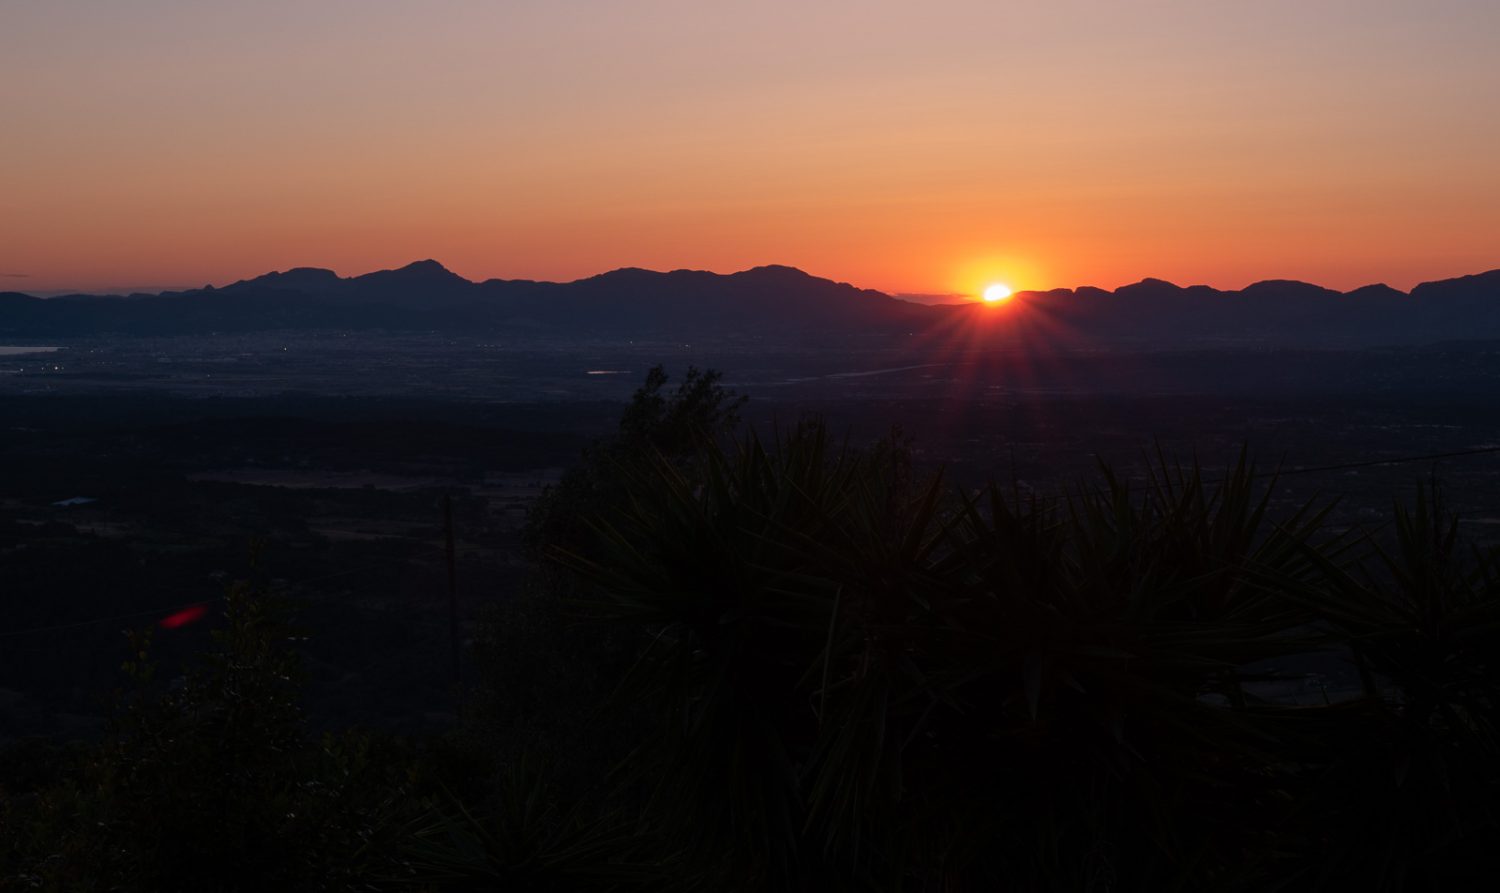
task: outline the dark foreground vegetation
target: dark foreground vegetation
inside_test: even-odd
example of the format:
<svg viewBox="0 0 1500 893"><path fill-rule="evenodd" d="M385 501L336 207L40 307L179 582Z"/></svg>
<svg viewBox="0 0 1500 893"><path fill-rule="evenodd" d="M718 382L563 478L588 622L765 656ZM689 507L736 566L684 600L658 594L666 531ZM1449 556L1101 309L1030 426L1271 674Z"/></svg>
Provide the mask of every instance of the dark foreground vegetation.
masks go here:
<svg viewBox="0 0 1500 893"><path fill-rule="evenodd" d="M1147 481L1127 481L1106 469L1060 498L1039 498L1007 483L960 489L915 468L899 434L864 449L840 444L819 421L748 433L736 432L736 404L711 375L692 374L674 391L654 372L619 426L533 510L527 541L538 563L532 587L496 610L480 643L461 732L413 739L356 731L312 736L298 705L298 623L273 584L255 578L230 588L214 644L187 676L160 678L145 635L131 637L114 716L102 741L68 748L22 743L0 761L0 889L85 890L829 890L1487 890L1500 830L1500 553L1466 547L1436 485L1392 513L1382 538L1331 530L1321 505L1272 516L1275 476L1244 461L1221 476L1159 459Z"/></svg>

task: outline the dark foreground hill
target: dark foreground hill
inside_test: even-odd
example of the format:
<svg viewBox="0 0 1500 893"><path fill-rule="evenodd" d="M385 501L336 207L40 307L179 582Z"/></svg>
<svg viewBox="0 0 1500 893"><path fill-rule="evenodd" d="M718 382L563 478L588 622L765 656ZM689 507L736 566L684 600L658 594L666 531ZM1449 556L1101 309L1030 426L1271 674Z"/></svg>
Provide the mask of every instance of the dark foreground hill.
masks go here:
<svg viewBox="0 0 1500 893"><path fill-rule="evenodd" d="M547 333L604 339L655 336L745 335L774 341L834 335L972 335L997 343L1044 343L1057 346L1210 344L1218 343L1352 346L1500 338L1500 270L1419 285L1408 294L1380 284L1343 293L1298 281L1267 280L1234 292L1148 279L1110 291L1092 287L1021 293L1004 305L920 305L783 266L764 266L728 275L688 270L661 272L627 268L568 283L515 280L468 281L430 259L399 268L345 278L322 268L295 268L215 288L122 297L75 295L45 300L18 293L0 294L0 337L56 338L98 335L182 335L277 330L358 330Z"/></svg>

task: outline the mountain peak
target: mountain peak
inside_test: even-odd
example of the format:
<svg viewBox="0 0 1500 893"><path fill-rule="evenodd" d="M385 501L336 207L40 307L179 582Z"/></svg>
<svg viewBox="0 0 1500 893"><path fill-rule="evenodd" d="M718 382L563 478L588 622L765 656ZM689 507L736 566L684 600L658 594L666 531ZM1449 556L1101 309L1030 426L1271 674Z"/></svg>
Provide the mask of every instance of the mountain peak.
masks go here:
<svg viewBox="0 0 1500 893"><path fill-rule="evenodd" d="M1115 290L1115 294L1121 296L1175 294L1183 291L1182 287L1168 281L1156 278L1149 277L1143 279L1138 282L1121 286Z"/></svg>
<svg viewBox="0 0 1500 893"><path fill-rule="evenodd" d="M1500 288L1500 268L1482 273L1469 275L1449 279L1422 283L1414 287L1411 292L1412 298L1427 299L1435 298L1456 299L1468 299L1481 298L1491 295Z"/></svg>
<svg viewBox="0 0 1500 893"><path fill-rule="evenodd" d="M445 285L470 284L468 280L451 271L434 259L425 259L410 263L397 269L377 271L353 278L357 282L380 281Z"/></svg>
<svg viewBox="0 0 1500 893"><path fill-rule="evenodd" d="M1281 279L1271 279L1254 282L1242 289L1240 294L1245 297L1256 298L1313 299L1325 296L1337 296L1341 294L1331 289L1297 280Z"/></svg>
<svg viewBox="0 0 1500 893"><path fill-rule="evenodd" d="M621 278L666 275L657 271L635 266L619 267L579 281L587 281L591 279Z"/></svg>
<svg viewBox="0 0 1500 893"><path fill-rule="evenodd" d="M452 272L435 260L428 259L411 263L397 269L372 272L348 280L350 292L353 296L427 307L433 300L451 301L467 296L475 287L470 281Z"/></svg>
<svg viewBox="0 0 1500 893"><path fill-rule="evenodd" d="M753 267L741 272L749 274L756 274L754 273L781 275L794 275L799 277L814 278L808 273L795 266L776 264L767 264Z"/></svg>
<svg viewBox="0 0 1500 893"><path fill-rule="evenodd" d="M253 287L287 291L295 291L313 294L325 293L337 289L343 281L333 270L314 267L295 267L284 271L268 273L251 279L239 281L228 287Z"/></svg>
<svg viewBox="0 0 1500 893"><path fill-rule="evenodd" d="M380 283L431 284L449 285L456 284L470 284L468 280L454 273L435 260L428 259L413 262L396 269L376 271L355 277L350 281L357 283Z"/></svg>
<svg viewBox="0 0 1500 893"><path fill-rule="evenodd" d="M756 266L730 275L735 278L782 284L798 284L821 279L796 267L777 264Z"/></svg>
<svg viewBox="0 0 1500 893"><path fill-rule="evenodd" d="M1357 288L1345 293L1346 297L1355 298L1364 300L1373 299L1383 299L1404 298L1408 297L1407 293L1398 290L1384 283L1375 283Z"/></svg>
<svg viewBox="0 0 1500 893"><path fill-rule="evenodd" d="M1172 282L1163 279L1152 277L1147 277L1135 283L1121 287L1124 288L1141 287L1154 289L1175 290L1181 290L1182 287Z"/></svg>
<svg viewBox="0 0 1500 893"><path fill-rule="evenodd" d="M456 276L442 264L434 259L429 258L412 262L391 272L416 273Z"/></svg>

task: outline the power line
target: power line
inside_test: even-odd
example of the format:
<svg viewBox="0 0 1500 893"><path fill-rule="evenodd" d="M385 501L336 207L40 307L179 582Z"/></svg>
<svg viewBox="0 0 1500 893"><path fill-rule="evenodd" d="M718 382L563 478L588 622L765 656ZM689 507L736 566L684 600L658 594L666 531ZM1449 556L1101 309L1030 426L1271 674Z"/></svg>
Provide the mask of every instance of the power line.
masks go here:
<svg viewBox="0 0 1500 893"><path fill-rule="evenodd" d="M1441 459L1500 453L1500 445L1463 450L1360 461L1266 472L1257 476L1270 476L1283 477L1304 474L1346 470L1423 461L1431 461Z"/></svg>
<svg viewBox="0 0 1500 893"><path fill-rule="evenodd" d="M1255 479L1270 478L1278 479L1291 476L1366 468L1490 454L1500 454L1500 445L1452 451L1356 461L1316 466L1297 467L1290 469L1279 468L1263 471L1255 471L1250 476ZM1221 477L1200 481L1204 485L1213 485L1225 483L1229 478ZM1347 490L1344 495L1350 495Z"/></svg>

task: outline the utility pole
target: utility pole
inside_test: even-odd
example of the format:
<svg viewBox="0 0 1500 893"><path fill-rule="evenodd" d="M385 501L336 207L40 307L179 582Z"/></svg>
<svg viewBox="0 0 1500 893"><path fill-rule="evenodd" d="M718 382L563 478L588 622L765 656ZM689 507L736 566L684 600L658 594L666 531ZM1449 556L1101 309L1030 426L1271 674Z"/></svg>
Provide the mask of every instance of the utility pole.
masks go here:
<svg viewBox="0 0 1500 893"><path fill-rule="evenodd" d="M444 494L444 519L448 590L450 638L451 643L453 680L456 687L461 686L460 663L460 646L456 586L456 556L451 494Z"/></svg>

